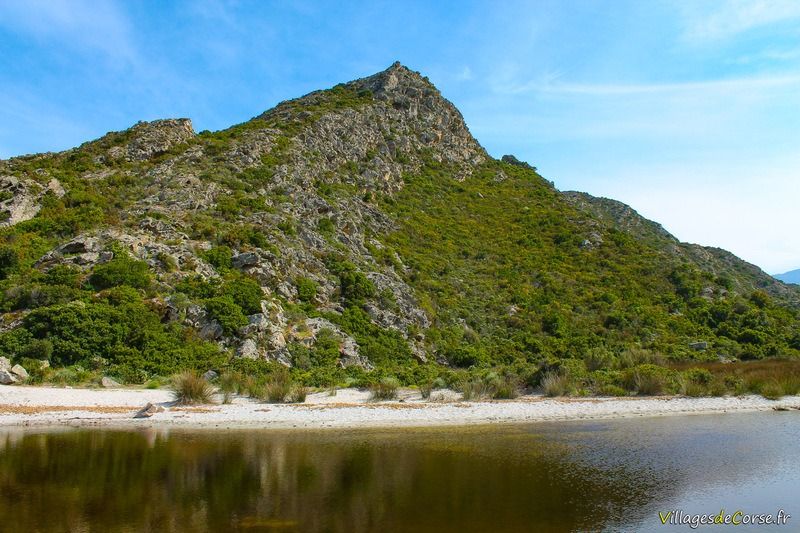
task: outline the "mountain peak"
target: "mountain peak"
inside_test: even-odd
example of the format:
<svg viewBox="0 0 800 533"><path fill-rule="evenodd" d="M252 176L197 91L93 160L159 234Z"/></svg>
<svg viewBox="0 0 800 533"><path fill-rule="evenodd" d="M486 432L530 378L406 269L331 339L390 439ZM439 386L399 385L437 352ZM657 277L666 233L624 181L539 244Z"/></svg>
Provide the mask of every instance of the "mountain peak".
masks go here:
<svg viewBox="0 0 800 533"><path fill-rule="evenodd" d="M421 95L431 96L435 95L439 96L439 92L431 82L419 72L410 69L396 60L392 65L383 71L359 80L352 82L356 86L367 89L374 93L377 97L401 94L410 97Z"/></svg>

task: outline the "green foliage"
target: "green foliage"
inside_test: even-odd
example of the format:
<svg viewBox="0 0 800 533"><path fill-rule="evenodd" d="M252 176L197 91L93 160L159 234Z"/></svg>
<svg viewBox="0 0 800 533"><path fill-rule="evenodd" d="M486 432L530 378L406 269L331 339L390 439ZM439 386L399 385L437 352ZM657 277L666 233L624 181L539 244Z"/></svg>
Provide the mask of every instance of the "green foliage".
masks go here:
<svg viewBox="0 0 800 533"><path fill-rule="evenodd" d="M175 324L163 324L159 315L145 305L136 291L128 287L117 287L101 293L97 298L37 308L26 315L20 328L0 334L0 354L16 359L22 357L51 360L54 365L67 367L77 365L96 370L103 370L130 383L140 383L154 375L168 375L180 370L190 368L201 370L221 365L225 358L216 345L195 339L190 332Z"/></svg>
<svg viewBox="0 0 800 533"><path fill-rule="evenodd" d="M261 312L261 302L264 298L264 294L258 282L249 277L241 276L224 282L220 290L221 294L231 298L241 309L244 314L249 315L255 314Z"/></svg>
<svg viewBox="0 0 800 533"><path fill-rule="evenodd" d="M346 306L356 306L363 305L365 299L375 296L376 291L372 282L367 278L365 274L357 269L352 263L347 262L333 263L331 270L338 275L340 284L340 294Z"/></svg>
<svg viewBox="0 0 800 533"><path fill-rule="evenodd" d="M378 401L392 400L397 398L397 391L401 383L395 377L385 377L372 384L370 388L373 400Z"/></svg>
<svg viewBox="0 0 800 533"><path fill-rule="evenodd" d="M0 279L4 279L14 271L15 271L19 264L19 257L18 253L14 248L7 246L0 246Z"/></svg>
<svg viewBox="0 0 800 533"><path fill-rule="evenodd" d="M117 250L113 259L106 263L95 266L94 270L89 279L91 286L97 290L106 289L123 285L136 288L145 288L151 283L151 277L148 265L144 262L132 259L126 254Z"/></svg>
<svg viewBox="0 0 800 533"><path fill-rule="evenodd" d="M225 335L235 335L237 331L248 323L247 318L244 314L241 307L235 303L232 297L228 296L218 296L204 300L203 304L209 316L217 321L221 326Z"/></svg>
<svg viewBox="0 0 800 533"><path fill-rule="evenodd" d="M222 245L220 246L216 246L201 253L202 258L220 271L225 271L232 268L232 258L233 254L231 249L227 246Z"/></svg>
<svg viewBox="0 0 800 533"><path fill-rule="evenodd" d="M300 301L310 303L315 299L318 291L318 284L314 281L308 278L300 277L295 280L295 283Z"/></svg>

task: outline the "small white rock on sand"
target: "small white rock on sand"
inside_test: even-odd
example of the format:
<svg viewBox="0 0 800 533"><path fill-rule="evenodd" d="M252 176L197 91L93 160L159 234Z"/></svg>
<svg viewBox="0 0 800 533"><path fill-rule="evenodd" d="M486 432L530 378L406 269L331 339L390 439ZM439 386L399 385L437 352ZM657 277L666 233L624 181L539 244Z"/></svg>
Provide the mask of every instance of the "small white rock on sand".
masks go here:
<svg viewBox="0 0 800 533"><path fill-rule="evenodd" d="M546 398L539 396L523 396L515 400L466 402L457 401L458 395L449 391L434 391L440 401L424 401L415 390L402 390L398 401L374 402L369 400L369 392L353 389L340 389L334 397L322 392L309 394L304 404L267 404L244 398L235 398L231 404L222 405L184 406L173 405L171 392L167 390L121 389L92 389L7 386L0 388L0 426L51 426L55 425L121 427L135 427L161 425L192 428L267 428L278 429L301 428L411 427L548 421L714 413L780 409L800 409L800 396L786 397L775 402L758 396L700 398L668 397L636 398ZM133 415L149 402L166 407L164 411L143 419L134 419Z"/></svg>

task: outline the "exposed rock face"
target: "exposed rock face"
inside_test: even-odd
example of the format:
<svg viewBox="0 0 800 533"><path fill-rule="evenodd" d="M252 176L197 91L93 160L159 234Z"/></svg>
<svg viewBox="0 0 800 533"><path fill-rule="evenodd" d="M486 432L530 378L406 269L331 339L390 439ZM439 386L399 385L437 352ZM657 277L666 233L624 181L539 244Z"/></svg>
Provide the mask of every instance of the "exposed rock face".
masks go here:
<svg viewBox="0 0 800 533"><path fill-rule="evenodd" d="M190 119L167 119L148 122L140 122L131 129L133 137L126 147L126 158L133 160L145 160L168 152L172 147L184 143L193 138L195 134Z"/></svg>
<svg viewBox="0 0 800 533"><path fill-rule="evenodd" d="M0 384L9 385L17 383L18 381L17 377L8 370L0 370Z"/></svg>
<svg viewBox="0 0 800 533"><path fill-rule="evenodd" d="M43 186L31 180L21 180L12 176L0 176L0 227L13 225L23 221L29 220L35 216L41 208L41 201L46 194L52 194L59 198L63 196L65 192L59 181L54 178L50 180Z"/></svg>

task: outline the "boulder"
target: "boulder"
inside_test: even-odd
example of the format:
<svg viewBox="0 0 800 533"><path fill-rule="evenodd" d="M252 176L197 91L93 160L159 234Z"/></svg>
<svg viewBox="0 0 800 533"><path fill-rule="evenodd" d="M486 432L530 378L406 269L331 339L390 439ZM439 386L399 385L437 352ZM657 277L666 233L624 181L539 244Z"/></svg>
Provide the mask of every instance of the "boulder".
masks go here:
<svg viewBox="0 0 800 533"><path fill-rule="evenodd" d="M696 351L705 351L708 347L708 342L704 341L700 341L698 342L694 342L689 344L689 348L690 348Z"/></svg>
<svg viewBox="0 0 800 533"><path fill-rule="evenodd" d="M259 352L258 347L256 343L253 339L245 339L239 346L236 351L236 355L239 357L251 359L257 359L259 356Z"/></svg>
<svg viewBox="0 0 800 533"><path fill-rule="evenodd" d="M0 370L0 384L7 385L16 384L18 380L10 371L6 370Z"/></svg>
<svg viewBox="0 0 800 533"><path fill-rule="evenodd" d="M212 381L218 378L220 376L219 375L216 371L212 370L208 370L201 376L207 381Z"/></svg>
<svg viewBox="0 0 800 533"><path fill-rule="evenodd" d="M100 383L102 387L107 388L113 388L120 387L120 383L119 383L115 380L112 378L105 376L103 378L102 376Z"/></svg>
<svg viewBox="0 0 800 533"><path fill-rule="evenodd" d="M0 357L0 370L10 370L11 366L12 366L10 361L8 358L4 357Z"/></svg>
<svg viewBox="0 0 800 533"><path fill-rule="evenodd" d="M147 402L147 404L134 415L134 418L148 418L152 416L157 413L164 412L165 410L162 406Z"/></svg>
<svg viewBox="0 0 800 533"><path fill-rule="evenodd" d="M18 364L16 364L11 368L10 372L14 375L21 380L28 379L29 375L25 368Z"/></svg>
<svg viewBox="0 0 800 533"><path fill-rule="evenodd" d="M242 269L251 266L257 265L260 260L259 256L253 252L247 252L236 255L232 259L232 264L234 268Z"/></svg>

